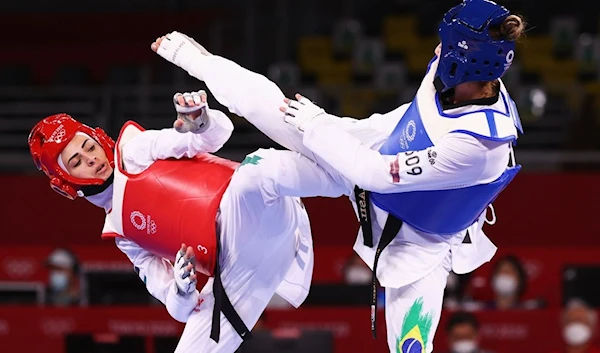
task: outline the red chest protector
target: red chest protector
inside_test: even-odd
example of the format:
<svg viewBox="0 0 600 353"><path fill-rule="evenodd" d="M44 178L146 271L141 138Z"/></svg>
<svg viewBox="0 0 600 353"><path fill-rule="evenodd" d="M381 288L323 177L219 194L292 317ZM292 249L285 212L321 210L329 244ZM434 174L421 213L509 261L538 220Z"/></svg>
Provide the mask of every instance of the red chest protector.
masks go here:
<svg viewBox="0 0 600 353"><path fill-rule="evenodd" d="M202 154L192 158L161 160L154 163L140 174L132 175L123 170L122 163L116 163L113 190L113 209L107 217L106 229L110 221L114 232L136 243L144 249L162 257L173 260L182 243L193 247L196 255L196 271L209 276L213 276L217 252L216 217L221 199L238 164L209 154ZM115 154L116 161L122 161L120 154L121 138L129 134L139 133L141 129L137 124L127 123L121 131Z"/></svg>

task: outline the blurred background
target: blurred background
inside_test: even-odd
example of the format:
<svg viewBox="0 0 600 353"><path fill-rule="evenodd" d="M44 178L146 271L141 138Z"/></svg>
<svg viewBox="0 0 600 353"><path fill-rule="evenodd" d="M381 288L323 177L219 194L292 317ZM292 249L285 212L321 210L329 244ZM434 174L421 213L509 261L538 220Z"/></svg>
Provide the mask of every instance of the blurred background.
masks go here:
<svg viewBox="0 0 600 353"><path fill-rule="evenodd" d="M211 52L233 60L276 81L289 96L299 91L334 114L359 118L389 111L412 98L438 42L437 22L457 0L305 0L298 2L287 0L156 0L52 1L0 1L0 173L2 193L0 251L0 352L89 353L172 353L183 326L170 318L165 309L148 295L127 259L111 241L100 241L103 213L81 200L72 203L50 191L47 178L35 169L28 153L26 141L30 127L47 115L63 111L90 125L103 127L114 138L125 120L135 120L147 128L170 127L175 116L171 100L174 93L205 88L202 84L150 52L150 43L159 36L177 29L195 38ZM598 218L600 151L600 43L599 34L600 2L578 0L544 3L522 0L506 0L500 3L523 15L531 25L527 36L518 46L515 63L504 79L519 109L525 131L516 148L517 161L525 168L494 204L499 221L484 230L500 248L493 261L467 276L450 275L446 292L445 308L435 341L435 352L594 353L598 342L597 316L600 305L600 225ZM306 199L313 228L316 258L312 291L304 307L293 311L277 296L257 326L255 344L242 347L239 352L387 353L383 318L379 320L379 339L372 341L369 330L369 270L351 251L358 224L347 199ZM230 114L237 130L219 155L237 160L259 147L278 147L242 119ZM220 107L210 95L210 107Z"/></svg>

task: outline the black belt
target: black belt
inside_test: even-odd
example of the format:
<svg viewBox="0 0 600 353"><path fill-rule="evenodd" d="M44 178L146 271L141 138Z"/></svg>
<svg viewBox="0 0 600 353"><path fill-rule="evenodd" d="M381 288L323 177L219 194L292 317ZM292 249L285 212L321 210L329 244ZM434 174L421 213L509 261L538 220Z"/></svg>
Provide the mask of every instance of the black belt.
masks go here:
<svg viewBox="0 0 600 353"><path fill-rule="evenodd" d="M376 331L377 307L377 277L376 272L379 259L382 252L391 242L395 238L403 223L402 221L389 213L376 250L373 267L371 286L371 329L373 338L377 338ZM354 187L355 197L358 208L359 218L363 234L363 245L373 248L373 243L372 224L370 212L370 197L369 192L361 189L357 186Z"/></svg>
<svg viewBox="0 0 600 353"><path fill-rule="evenodd" d="M219 263L220 247L219 241L217 241L217 260L215 265L215 269L213 287L214 302L212 322L210 337L213 340L218 343L220 336L220 316L221 312L230 323L243 340L246 341L252 338L252 334L235 310L223 287L220 274L220 265Z"/></svg>

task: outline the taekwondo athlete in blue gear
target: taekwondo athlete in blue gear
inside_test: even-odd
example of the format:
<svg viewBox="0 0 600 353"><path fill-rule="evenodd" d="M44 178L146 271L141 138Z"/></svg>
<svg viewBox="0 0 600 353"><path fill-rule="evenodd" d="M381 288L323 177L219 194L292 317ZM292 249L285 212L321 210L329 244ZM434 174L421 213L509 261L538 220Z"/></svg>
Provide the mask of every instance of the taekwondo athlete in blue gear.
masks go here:
<svg viewBox="0 0 600 353"><path fill-rule="evenodd" d="M386 321L390 352L431 352L433 337L439 321L446 278L451 269L458 273L470 272L491 259L496 249L482 231L487 208L515 177L521 167L515 164L512 147L522 129L516 106L500 78L510 67L515 57L515 40L502 37L502 29L508 21L524 27L523 19L513 15L505 8L487 0L466 0L445 14L439 28L441 51L430 63L425 77L412 102L399 108L404 113L386 139L370 151L358 152L347 158L348 151L361 151L361 147L349 138L341 137L348 132L335 128L328 114L304 97L288 102L285 119L303 132L305 146L328 165L356 184L354 192L362 233L362 244L355 244L355 249L374 271L373 284L375 290L377 279L386 289ZM470 179L460 175L469 171L461 169L460 161L449 169L455 171L445 176L448 180L418 188L419 178L427 179L427 168L441 162L440 157L446 145L459 152L478 154L463 142L447 143L454 138L464 139L492 149L503 148L506 154L494 162L497 172L491 177ZM460 101L454 100L459 85L489 82L494 94ZM377 159L389 163L390 180L386 184L376 181L382 176L369 172L364 166ZM376 332L376 299L374 295L371 304L371 329ZM440 245L443 241L450 245L443 256ZM414 184L409 188L392 187L403 183Z"/></svg>
<svg viewBox="0 0 600 353"><path fill-rule="evenodd" d="M439 30L443 45L434 83L438 90L443 92L462 83L477 80L491 81L500 78L511 65L514 58L515 41L493 40L488 30L489 26L498 25L510 14L508 10L488 1L471 0L453 8L445 15ZM500 92L507 108L504 112L491 109L482 109L476 112L457 114L444 114L437 93L429 88L422 87L419 91L401 120L388 139L379 150L383 155L393 155L434 147L434 140L447 133L460 132L486 140L514 142L517 138L516 127L522 132L518 114L514 102L506 92ZM450 235L465 229L475 222L481 214L513 179L521 166L510 166L502 175L492 182L463 188L402 193L371 193L374 204L417 229L431 234ZM433 107L437 108L437 112L427 111ZM425 124L436 126L426 129ZM471 124L474 114L476 122ZM422 117L422 109L427 113Z"/></svg>

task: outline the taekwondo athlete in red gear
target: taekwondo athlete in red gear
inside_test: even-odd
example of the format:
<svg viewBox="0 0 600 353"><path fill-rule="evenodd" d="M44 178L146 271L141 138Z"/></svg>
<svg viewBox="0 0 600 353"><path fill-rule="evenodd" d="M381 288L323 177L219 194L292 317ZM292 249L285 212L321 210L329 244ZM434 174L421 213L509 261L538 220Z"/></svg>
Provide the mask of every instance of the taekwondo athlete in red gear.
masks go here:
<svg viewBox="0 0 600 353"><path fill-rule="evenodd" d="M30 151L35 163L50 179L51 188L69 199L83 197L106 212L102 238L113 238L118 248L128 256L150 293L164 304L172 317L187 324L175 352L234 352L244 340L251 337L250 331L276 292L297 308L304 300L309 290L313 265L312 241L308 216L298 197L340 193L328 176L315 163L295 152L262 149L252 153L240 164L211 155L229 139L234 126L222 112L208 109L205 92L175 95L176 109L180 114L174 129L146 130L131 121L124 125L116 143L101 129L89 127L62 113L45 118L32 129L29 139ZM196 290L196 271L211 276L201 291ZM301 191L290 187L296 179L303 179Z"/></svg>

